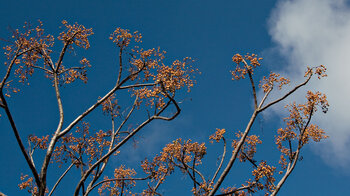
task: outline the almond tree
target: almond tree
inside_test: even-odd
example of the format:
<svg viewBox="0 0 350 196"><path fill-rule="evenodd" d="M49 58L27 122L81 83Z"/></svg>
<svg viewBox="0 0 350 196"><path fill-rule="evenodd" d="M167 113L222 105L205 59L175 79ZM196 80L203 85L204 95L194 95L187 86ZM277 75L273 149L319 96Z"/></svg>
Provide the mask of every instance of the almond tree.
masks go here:
<svg viewBox="0 0 350 196"><path fill-rule="evenodd" d="M211 176L206 176L201 171L205 166L206 144L180 138L165 146L158 156L144 160L141 165L143 173L138 175L135 170L122 165L114 169L113 177L104 173L112 156L118 158L119 150L146 126L155 120L171 121L177 117L181 111L178 98L181 91L189 91L195 83L194 76L198 71L191 66L193 61L189 57L174 61L169 66L165 62L165 52L160 49L144 49L140 47L142 36L139 32L132 33L127 29L116 28L109 38L117 47L119 63L116 67L118 71L113 87L84 110L71 121L65 120L60 88L79 80L87 82L87 69L91 66L88 59L82 58L79 66L68 66L64 61L71 52L80 48L87 50L90 46L88 37L94 34L92 30L76 23L71 25L66 21L62 22L64 29L57 37L44 33L43 26L39 20L39 25L34 28L26 22L22 30L15 29L8 45L4 47L7 60L5 74L0 83L0 107L4 109L18 144L32 174L22 175L19 188L27 190L31 195L53 195L68 172L74 167L81 173L73 195L88 195L96 188L101 195L161 195L158 190L170 174L175 175L177 169L189 176L193 184L192 193L196 195L245 195L262 192L268 195L276 195L300 159L300 150L311 140L317 142L328 137L322 129L311 123L312 117L319 108L326 113L328 106L326 96L319 92L308 91L305 104L292 103L286 106L290 114L284 120L287 126L277 130L275 141L277 148L281 153L280 160L280 172L266 160L258 162L254 157L258 150L257 146L262 143L258 136L249 133L258 115L269 108L285 99L304 86L316 75L319 79L326 76L324 65L306 69L304 81L271 102L266 101L272 91L276 88L280 89L289 84L290 80L275 73L263 78L256 87L254 73L260 65L260 59L255 54L243 56L237 53L232 59L237 67L231 72L234 81L249 78L254 102L253 113L244 131L232 132L234 139L228 139L226 129L217 129L215 133L209 137L211 143L223 143L224 147L219 164ZM7 101L13 93L19 92L19 83L29 84L29 80L34 71L42 71L52 84L56 97L59 116L59 121L56 128L50 135L38 136L34 133L28 137L28 147L24 145ZM248 179L241 187L222 187L222 183L230 172L234 172L233 166L237 159L241 162L246 162L252 165L252 179ZM110 130L92 131L85 117L98 108L102 109L103 114L112 121ZM47 184L49 165L65 168L54 184ZM138 125L131 128L126 126L131 117L142 114L145 119L140 119ZM38 167L34 159L36 150L42 150L44 154L43 161ZM122 91L129 94L130 105L120 105ZM62 43L58 57L54 58L54 50L57 46L55 39ZM145 186L141 192L133 191L134 186ZM258 99L258 87L263 94L262 99ZM227 146L227 141L231 141L231 147ZM217 193L220 188L221 193Z"/></svg>

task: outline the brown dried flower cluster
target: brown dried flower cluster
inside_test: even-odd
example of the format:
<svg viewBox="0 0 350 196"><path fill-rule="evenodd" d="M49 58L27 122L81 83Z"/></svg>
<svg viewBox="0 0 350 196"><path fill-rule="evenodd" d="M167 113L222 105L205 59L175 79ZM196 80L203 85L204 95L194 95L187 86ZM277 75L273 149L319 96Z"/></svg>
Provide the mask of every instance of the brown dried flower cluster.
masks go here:
<svg viewBox="0 0 350 196"><path fill-rule="evenodd" d="M256 54L251 54L250 56L248 52L243 58L240 54L236 54L232 57L232 61L236 63L237 65L235 70L233 71L231 71L232 76L233 76L232 80L235 80L244 79L246 74L251 73L249 74L253 74L255 68L261 65L259 61L263 59L262 58L258 58ZM250 63L249 65L247 62L247 61Z"/></svg>
<svg viewBox="0 0 350 196"><path fill-rule="evenodd" d="M249 135L251 136L247 136L245 142L241 148L241 150L239 156L239 160L242 162L244 162L248 160L251 161L255 162L253 159L254 155L256 152L256 148L257 144L261 144L262 142L259 138L258 136L254 135ZM232 147L237 148L238 141L243 136L243 133L239 131L235 134L238 139L238 140L234 140L233 139L232 146Z"/></svg>
<svg viewBox="0 0 350 196"><path fill-rule="evenodd" d="M99 194L102 195L106 191L108 191L110 195L134 195L136 194L132 194L131 190L136 184L135 180L132 180L136 173L134 169L124 168L126 167L122 165L114 170L114 177L115 178L111 179L106 176L104 178L105 181L108 181L102 184L102 185L98 190Z"/></svg>
<svg viewBox="0 0 350 196"><path fill-rule="evenodd" d="M225 137L223 137L223 136L226 131L225 129L215 129L217 130L213 135L209 136L210 142L213 143L214 139L217 143L218 142Z"/></svg>
<svg viewBox="0 0 350 196"><path fill-rule="evenodd" d="M72 24L74 25L68 24L69 23L65 20L63 20L62 23L65 27L66 28L63 32L62 31L58 37L58 39L63 41L65 44L70 45L74 43L77 46L82 48L87 49L91 46L90 45L88 38L89 36L93 35L93 32L91 28L89 29L85 28L85 26L77 24L78 23Z"/></svg>
<svg viewBox="0 0 350 196"><path fill-rule="evenodd" d="M74 136L71 132L68 136L62 137L61 144L56 146L55 151L54 149L53 159L61 165L65 162L69 161L79 168L85 166L86 162L88 167L95 159L95 161L102 157L105 152L108 148L110 144L111 133L100 130L92 134L91 135L89 130L90 126L87 122L82 122L81 126L77 126Z"/></svg>
<svg viewBox="0 0 350 196"><path fill-rule="evenodd" d="M314 93L308 90L306 97L308 101L304 104L298 104L294 103L286 106L289 111L289 116L284 119L286 123L286 127L284 129L280 128L277 132L276 143L278 148L281 152L280 163L283 169L285 169L289 161L293 160L295 155L296 151L301 149L304 145L308 143L311 138L314 142L318 142L322 139L328 138L323 129L321 129L316 125L310 123L311 116L316 112L318 106L321 108L324 113L328 110L329 105L325 95L319 92ZM294 150L292 147L294 140L297 140L297 150ZM287 144L285 147L283 144L285 141Z"/></svg>
<svg viewBox="0 0 350 196"><path fill-rule="evenodd" d="M290 80L288 78L282 77L281 78L280 74L272 73L271 72L268 78L264 76L261 82L260 81L259 87L262 88L265 93L269 91L271 91L275 84L278 84L278 88L281 89L282 89L282 85L283 86L290 83Z"/></svg>

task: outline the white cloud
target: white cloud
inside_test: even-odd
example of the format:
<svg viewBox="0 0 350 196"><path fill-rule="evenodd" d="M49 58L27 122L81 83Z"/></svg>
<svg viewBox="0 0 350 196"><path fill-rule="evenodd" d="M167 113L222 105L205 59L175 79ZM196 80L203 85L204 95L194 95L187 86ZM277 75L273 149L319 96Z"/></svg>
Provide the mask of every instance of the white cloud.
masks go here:
<svg viewBox="0 0 350 196"><path fill-rule="evenodd" d="M330 104L329 112L325 115L318 115L315 120L325 129L330 137L329 140L322 145L315 145L314 148L327 162L339 166L347 166L350 162L350 153L349 149L350 141L350 79L350 61L348 60L350 56L350 7L347 5L348 1L344 0L281 0L274 9L269 20L269 32L276 46L272 51L278 51L279 55L282 55L286 61L288 66L283 70L293 80L301 80L301 73L306 70L306 66L313 66L322 64L326 65L328 77L324 80L318 81L313 81L308 87L308 89L317 90L326 93ZM297 94L297 101L304 102L304 96Z"/></svg>

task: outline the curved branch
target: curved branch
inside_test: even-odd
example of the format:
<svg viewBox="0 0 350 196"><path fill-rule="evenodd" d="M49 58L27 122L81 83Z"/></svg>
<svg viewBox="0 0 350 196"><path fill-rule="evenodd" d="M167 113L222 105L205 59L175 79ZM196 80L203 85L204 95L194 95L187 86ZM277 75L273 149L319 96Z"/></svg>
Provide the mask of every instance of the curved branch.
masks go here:
<svg viewBox="0 0 350 196"><path fill-rule="evenodd" d="M219 166L216 171L213 177L212 178L211 182L214 183L214 181L223 164L224 158L225 160L226 150L226 141L224 137L222 138L224 142L224 149L220 164L219 165Z"/></svg>
<svg viewBox="0 0 350 196"><path fill-rule="evenodd" d="M61 97L59 90L58 83L58 78L57 73L54 73L54 84L56 96L59 112L59 117L60 115L58 126L57 124L57 128L53 136L47 149L47 152L44 159L40 174L41 182L42 182L42 186L39 187L39 193L40 195L44 194L44 193L46 189L46 181L47 169L56 143L59 138L59 134L62 128L64 119L64 115Z"/></svg>
<svg viewBox="0 0 350 196"><path fill-rule="evenodd" d="M34 165L26 151L22 141L20 137L19 133L13 118L6 101L1 91L0 96L0 97L3 103L5 111L12 128L13 132L14 133L18 144L21 150L22 154L23 154L28 165L34 177L35 181L38 186L40 186L41 182L39 176L39 175Z"/></svg>

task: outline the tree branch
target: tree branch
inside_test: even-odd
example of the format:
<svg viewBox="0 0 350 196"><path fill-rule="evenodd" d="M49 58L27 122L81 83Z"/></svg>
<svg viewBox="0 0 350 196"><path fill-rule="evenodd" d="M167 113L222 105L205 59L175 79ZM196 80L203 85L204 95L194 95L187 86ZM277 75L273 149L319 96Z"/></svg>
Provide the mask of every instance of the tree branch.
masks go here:
<svg viewBox="0 0 350 196"><path fill-rule="evenodd" d="M40 186L41 182L40 181L39 175L34 165L26 151L22 141L13 118L6 101L2 93L0 93L0 97L4 105L4 108L7 116L12 128L13 132L14 133L18 144L21 150L22 154L23 154L28 165L34 177L35 181L38 186Z"/></svg>
<svg viewBox="0 0 350 196"><path fill-rule="evenodd" d="M237 145L226 167L222 173L221 174L218 180L215 184L213 188L209 194L209 196L213 196L219 188L221 185L227 174L228 174L232 167L237 157L237 156L241 149L250 130L251 126L252 126L257 115L258 114L258 110L255 110L253 113L251 118L243 134L243 135Z"/></svg>
<svg viewBox="0 0 350 196"><path fill-rule="evenodd" d="M64 130L60 132L59 137L61 137L67 133L82 119L92 111L96 108L102 103L110 96L116 91L126 82L131 78L136 75L142 71L142 69L139 70L131 74L124 79L118 84L115 85L104 97L100 99L94 104L80 115L67 126Z"/></svg>
<svg viewBox="0 0 350 196"><path fill-rule="evenodd" d="M143 178L121 178L107 179L97 183L89 189L88 189L84 195L85 196L87 196L93 189L102 184L106 182L117 181L119 181L124 180L122 181L129 180L146 180L151 178L151 175Z"/></svg>
<svg viewBox="0 0 350 196"><path fill-rule="evenodd" d="M253 92L254 102L254 107L256 110L258 106L257 103L257 99L255 86L252 75L252 71L251 68L248 67L250 67L244 59L245 58L242 58L242 62L244 63L247 68L248 73L252 88Z"/></svg>
<svg viewBox="0 0 350 196"><path fill-rule="evenodd" d="M282 97L276 100L271 102L263 107L264 108L259 108L258 112L261 112L273 105L283 100L296 91L296 90L305 85L308 83L312 76L313 75L309 75L309 77L302 83L298 85L293 89L287 93Z"/></svg>
<svg viewBox="0 0 350 196"><path fill-rule="evenodd" d="M230 195L238 191L245 190L245 189L249 189L257 183L255 182L254 182L250 185L249 185L238 188L235 189L226 193L215 195L218 196L223 196Z"/></svg>
<svg viewBox="0 0 350 196"><path fill-rule="evenodd" d="M213 177L212 178L211 182L214 183L214 181L221 168L223 164L224 158L225 160L226 152L226 142L225 138L222 138L224 142L224 149L220 164L219 165L219 166L216 171Z"/></svg>
<svg viewBox="0 0 350 196"><path fill-rule="evenodd" d="M54 147L56 143L59 138L59 134L62 128L64 119L64 115L62 103L58 85L58 77L56 71L54 74L54 84L57 102L58 103L59 115L60 116L58 125L56 130L51 140L47 150L43 164L41 170L40 175L42 186L39 187L39 195L43 195L46 189L46 178L47 170L52 154Z"/></svg>
<svg viewBox="0 0 350 196"><path fill-rule="evenodd" d="M63 178L65 176L75 163L75 161L70 164L70 165L60 177L56 182L49 194L48 196L51 196L53 192L54 192L56 188Z"/></svg>
<svg viewBox="0 0 350 196"><path fill-rule="evenodd" d="M110 145L108 151L111 151L114 144L115 138L118 134L121 129L129 118L133 112L137 104L138 96L137 96L134 101L133 105L128 114L121 124L120 125L116 131L114 131L114 121L112 117L112 132L113 130L112 140ZM97 172L93 179L89 184L87 188L87 192L89 192L89 190L92 186L99 178L102 174L107 164L107 160L109 159L106 159L103 163L103 164L100 170L98 171Z"/></svg>
<svg viewBox="0 0 350 196"><path fill-rule="evenodd" d="M300 135L298 146L298 147L293 158L289 164L288 165L287 170L285 174L279 182L272 193L271 196L276 196L282 186L285 182L286 180L294 169L299 158L300 151L303 145L302 142L303 135L306 129L311 121L311 118L313 114L313 110L312 109L309 115L308 120L303 129Z"/></svg>

